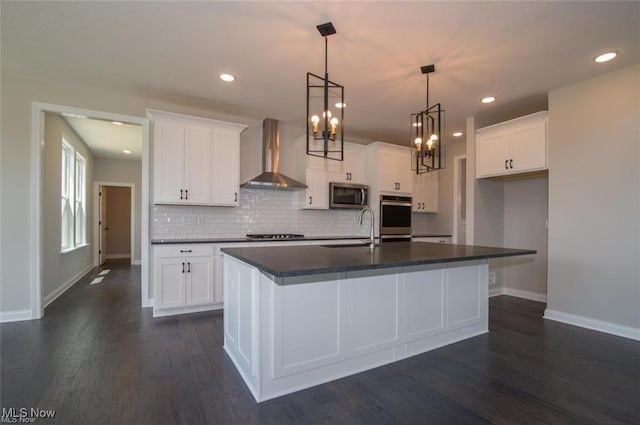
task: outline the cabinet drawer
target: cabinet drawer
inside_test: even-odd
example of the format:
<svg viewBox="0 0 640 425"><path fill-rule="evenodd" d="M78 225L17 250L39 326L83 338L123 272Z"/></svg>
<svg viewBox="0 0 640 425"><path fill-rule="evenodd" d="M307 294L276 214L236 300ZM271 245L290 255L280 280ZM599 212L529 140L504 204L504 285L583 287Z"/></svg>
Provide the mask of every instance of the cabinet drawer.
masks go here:
<svg viewBox="0 0 640 425"><path fill-rule="evenodd" d="M170 245L154 246L154 258L165 258L187 256L213 256L213 244L192 244L186 245L178 244L172 244Z"/></svg>

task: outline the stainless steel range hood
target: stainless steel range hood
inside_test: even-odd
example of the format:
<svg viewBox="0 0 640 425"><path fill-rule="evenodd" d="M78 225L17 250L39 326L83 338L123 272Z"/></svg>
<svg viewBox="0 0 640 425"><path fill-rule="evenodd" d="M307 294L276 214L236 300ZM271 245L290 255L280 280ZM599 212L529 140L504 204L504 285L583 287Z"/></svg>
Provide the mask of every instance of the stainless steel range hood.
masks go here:
<svg viewBox="0 0 640 425"><path fill-rule="evenodd" d="M263 173L249 180L241 185L242 188L279 190L294 190L307 188L306 185L284 175L279 173L279 141L278 120L267 118L263 122L263 149L262 154L263 158Z"/></svg>

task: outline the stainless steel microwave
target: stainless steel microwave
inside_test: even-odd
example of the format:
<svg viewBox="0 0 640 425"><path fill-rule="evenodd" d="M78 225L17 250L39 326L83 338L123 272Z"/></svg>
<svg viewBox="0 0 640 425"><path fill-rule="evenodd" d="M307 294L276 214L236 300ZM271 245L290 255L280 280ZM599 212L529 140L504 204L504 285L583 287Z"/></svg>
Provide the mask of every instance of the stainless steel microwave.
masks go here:
<svg viewBox="0 0 640 425"><path fill-rule="evenodd" d="M329 185L329 208L362 208L369 205L368 197L369 191L369 187L365 185L335 182L331 182Z"/></svg>

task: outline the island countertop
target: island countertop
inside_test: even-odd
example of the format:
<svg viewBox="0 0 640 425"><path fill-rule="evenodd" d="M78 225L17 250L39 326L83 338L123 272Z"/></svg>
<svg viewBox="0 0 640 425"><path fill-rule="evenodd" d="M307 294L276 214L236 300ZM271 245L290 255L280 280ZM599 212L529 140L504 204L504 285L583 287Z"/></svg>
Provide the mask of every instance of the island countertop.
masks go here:
<svg viewBox="0 0 640 425"><path fill-rule="evenodd" d="M327 273L389 268L485 259L536 254L536 250L517 249L436 243L414 242L392 242L377 246L372 252L366 246L305 246L234 248L222 248L222 252L253 266L261 271L279 278Z"/></svg>

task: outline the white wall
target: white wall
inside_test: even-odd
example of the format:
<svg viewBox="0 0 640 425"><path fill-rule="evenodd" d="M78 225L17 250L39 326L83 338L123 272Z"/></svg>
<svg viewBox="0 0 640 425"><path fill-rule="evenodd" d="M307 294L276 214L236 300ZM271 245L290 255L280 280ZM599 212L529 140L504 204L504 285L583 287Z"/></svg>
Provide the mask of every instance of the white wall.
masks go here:
<svg viewBox="0 0 640 425"><path fill-rule="evenodd" d="M576 84L549 92L549 239L548 312L563 314L575 321L585 319L592 325L598 321L615 325L634 332L640 339L640 73L639 64Z"/></svg>
<svg viewBox="0 0 640 425"><path fill-rule="evenodd" d="M133 261L138 262L141 260L141 213L142 210L141 199L142 188L141 183L141 161L104 158L95 158L94 164L94 181L118 183L133 183L135 186L135 202L134 209L135 217L134 221L135 227Z"/></svg>
<svg viewBox="0 0 640 425"><path fill-rule="evenodd" d="M512 290L519 291L523 295L538 299L543 300L547 292L547 234L546 221L548 213L548 177L526 179L504 182L504 226L503 247L533 249L538 253L534 255L508 258L501 260L504 287Z"/></svg>
<svg viewBox="0 0 640 425"><path fill-rule="evenodd" d="M42 276L43 280L43 294L46 305L91 268L93 262L92 253L93 235L91 231L93 223L93 212L92 203L93 189L91 184L94 162L93 157L84 143L60 115L45 113L45 122L43 166L42 178L43 184L47 189L43 191L42 202L43 234ZM86 231L88 245L69 252L61 253L61 157L62 137L68 142L86 159L87 205L86 204L87 227Z"/></svg>

